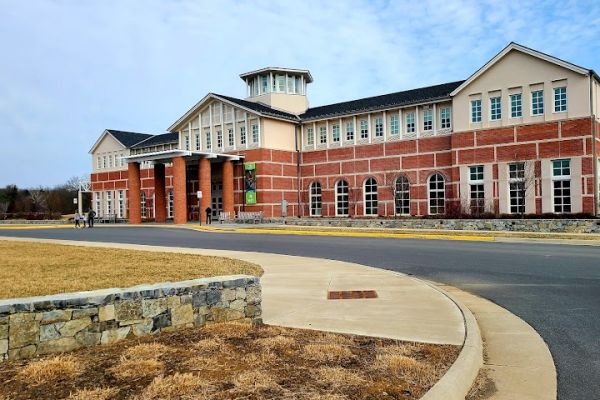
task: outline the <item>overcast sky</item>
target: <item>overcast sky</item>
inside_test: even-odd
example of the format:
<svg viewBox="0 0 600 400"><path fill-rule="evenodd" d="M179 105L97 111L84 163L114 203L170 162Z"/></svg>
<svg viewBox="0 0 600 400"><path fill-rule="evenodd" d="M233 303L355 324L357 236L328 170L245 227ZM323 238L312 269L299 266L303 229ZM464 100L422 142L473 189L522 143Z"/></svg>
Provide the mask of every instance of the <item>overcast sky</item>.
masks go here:
<svg viewBox="0 0 600 400"><path fill-rule="evenodd" d="M0 186L13 183L23 187L59 185L72 176L87 174L92 167L88 151L105 128L160 134L209 91L244 98L246 89L238 74L267 66L310 69L315 81L308 90L310 105L314 106L434 84L465 79L512 40L589 68L600 70L600 1L426 1L251 1L201 0L159 1L84 1L0 0Z"/></svg>

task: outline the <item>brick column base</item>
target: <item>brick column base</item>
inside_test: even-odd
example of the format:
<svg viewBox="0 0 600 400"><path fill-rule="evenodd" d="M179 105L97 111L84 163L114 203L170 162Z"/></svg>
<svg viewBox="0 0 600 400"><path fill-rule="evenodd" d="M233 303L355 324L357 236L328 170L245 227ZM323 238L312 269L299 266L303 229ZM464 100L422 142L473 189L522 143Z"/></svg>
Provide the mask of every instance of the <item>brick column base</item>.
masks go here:
<svg viewBox="0 0 600 400"><path fill-rule="evenodd" d="M186 181L186 167L184 157L175 157L172 159L173 167L173 194L174 200L173 204L174 222L176 224L186 224L188 219L187 212L187 204Z"/></svg>
<svg viewBox="0 0 600 400"><path fill-rule="evenodd" d="M128 164L128 178L127 182L128 188L128 204L129 208L128 217L128 222L131 224L141 224L141 192L140 169L140 163L132 162Z"/></svg>
<svg viewBox="0 0 600 400"><path fill-rule="evenodd" d="M165 180L165 164L154 164L154 182L155 204L155 221L158 223L162 223L166 222L166 203Z"/></svg>

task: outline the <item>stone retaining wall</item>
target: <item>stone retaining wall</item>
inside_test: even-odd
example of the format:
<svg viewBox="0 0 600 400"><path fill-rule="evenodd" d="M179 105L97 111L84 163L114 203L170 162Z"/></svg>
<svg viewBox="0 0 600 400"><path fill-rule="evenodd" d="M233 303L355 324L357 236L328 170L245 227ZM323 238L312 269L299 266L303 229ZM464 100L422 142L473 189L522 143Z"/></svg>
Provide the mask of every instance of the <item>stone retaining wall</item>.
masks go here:
<svg viewBox="0 0 600 400"><path fill-rule="evenodd" d="M74 224L74 221L62 220L34 220L14 219L16 220L9 219L4 220L0 220L0 225L57 225Z"/></svg>
<svg viewBox="0 0 600 400"><path fill-rule="evenodd" d="M299 226L321 226L404 229L472 230L477 231L513 231L550 233L548 232L563 233L600 233L600 219L399 219L359 219L337 218L282 218L280 219L269 219L267 222Z"/></svg>
<svg viewBox="0 0 600 400"><path fill-rule="evenodd" d="M0 360L31 357L36 355L73 350L79 348L111 343L130 337L138 337L183 327L203 326L207 323L240 320L251 322L261 322L261 290L259 278L242 275L235 275L170 283L145 285L124 289L111 289L0 301Z"/></svg>

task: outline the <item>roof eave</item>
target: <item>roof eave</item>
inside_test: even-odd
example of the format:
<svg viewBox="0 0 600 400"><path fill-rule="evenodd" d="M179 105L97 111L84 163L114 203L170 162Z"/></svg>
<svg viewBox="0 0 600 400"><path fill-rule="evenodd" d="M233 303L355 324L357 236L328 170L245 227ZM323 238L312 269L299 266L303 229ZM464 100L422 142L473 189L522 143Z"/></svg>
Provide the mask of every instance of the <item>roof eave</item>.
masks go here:
<svg viewBox="0 0 600 400"><path fill-rule="evenodd" d="M106 135L110 136L121 145L126 149L129 148L125 145L113 135L112 135L108 129L105 129L97 140L88 152L88 154L92 154Z"/></svg>

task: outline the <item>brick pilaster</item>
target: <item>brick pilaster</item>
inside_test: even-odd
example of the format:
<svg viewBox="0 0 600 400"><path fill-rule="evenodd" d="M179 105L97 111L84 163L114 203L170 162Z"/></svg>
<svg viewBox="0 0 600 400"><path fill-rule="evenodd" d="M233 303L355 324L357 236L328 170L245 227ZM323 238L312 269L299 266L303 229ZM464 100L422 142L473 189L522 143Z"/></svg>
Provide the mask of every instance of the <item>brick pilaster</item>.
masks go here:
<svg viewBox="0 0 600 400"><path fill-rule="evenodd" d="M128 220L130 224L137 224L141 223L141 200L140 195L141 191L140 170L140 163L132 162L128 164L127 186L128 184L128 199L129 211Z"/></svg>
<svg viewBox="0 0 600 400"><path fill-rule="evenodd" d="M173 204L174 220L174 224L183 224L187 223L187 205L186 182L186 167L184 157L174 157L172 160L173 168L173 186L174 206Z"/></svg>
<svg viewBox="0 0 600 400"><path fill-rule="evenodd" d="M154 165L154 173L155 207L155 222L162 223L166 222L166 203L165 180L165 165L158 163Z"/></svg>
<svg viewBox="0 0 600 400"><path fill-rule="evenodd" d="M202 192L203 196L201 200L200 213L201 218L205 218L205 208L212 207L211 178L211 164L210 159L204 158L199 160L199 187Z"/></svg>
<svg viewBox="0 0 600 400"><path fill-rule="evenodd" d="M222 191L223 201L223 212L229 212L231 217L235 216L234 215L234 187L233 189L234 181L233 164L231 160L224 160L222 168L222 185L223 193Z"/></svg>

